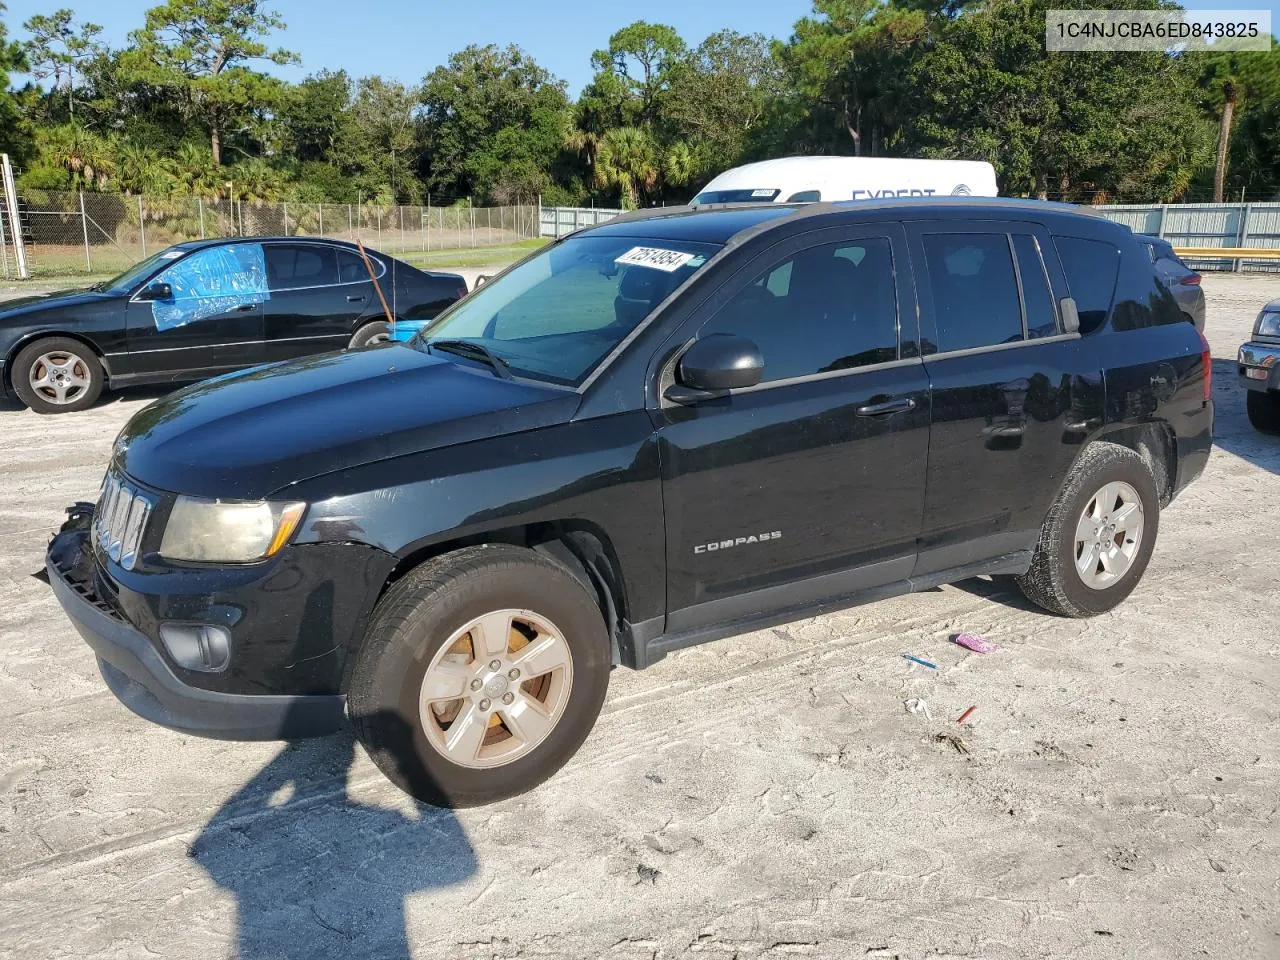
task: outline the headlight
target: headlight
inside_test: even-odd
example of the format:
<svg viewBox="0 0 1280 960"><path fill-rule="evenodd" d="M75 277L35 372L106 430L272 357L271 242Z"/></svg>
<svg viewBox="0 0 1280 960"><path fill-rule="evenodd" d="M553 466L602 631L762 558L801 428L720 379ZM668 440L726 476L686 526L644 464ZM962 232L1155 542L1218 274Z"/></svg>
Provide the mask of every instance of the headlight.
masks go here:
<svg viewBox="0 0 1280 960"><path fill-rule="evenodd" d="M1275 337L1280 338L1280 311L1263 311L1259 316L1255 325L1254 332L1255 336Z"/></svg>
<svg viewBox="0 0 1280 960"><path fill-rule="evenodd" d="M221 563L245 563L267 558L279 551L296 529L306 505L300 502L222 502L179 496L170 513L159 551L167 559Z"/></svg>

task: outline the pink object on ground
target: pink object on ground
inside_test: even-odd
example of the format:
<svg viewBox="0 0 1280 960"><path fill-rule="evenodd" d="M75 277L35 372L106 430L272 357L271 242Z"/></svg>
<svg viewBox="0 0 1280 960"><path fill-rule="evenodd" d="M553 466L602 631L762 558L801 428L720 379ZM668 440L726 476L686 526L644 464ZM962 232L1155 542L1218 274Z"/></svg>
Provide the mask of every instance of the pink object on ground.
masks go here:
<svg viewBox="0 0 1280 960"><path fill-rule="evenodd" d="M961 633L953 639L955 643L979 654L988 654L1001 649L998 645L974 634L968 633Z"/></svg>

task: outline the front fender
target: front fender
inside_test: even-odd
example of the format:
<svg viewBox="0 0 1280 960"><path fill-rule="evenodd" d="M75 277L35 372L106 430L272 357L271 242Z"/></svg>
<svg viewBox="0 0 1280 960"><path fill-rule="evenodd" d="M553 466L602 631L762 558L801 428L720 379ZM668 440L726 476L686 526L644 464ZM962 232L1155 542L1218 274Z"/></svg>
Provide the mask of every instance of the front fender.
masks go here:
<svg viewBox="0 0 1280 960"><path fill-rule="evenodd" d="M295 543L338 541L365 543L406 560L442 544L480 541L490 534L543 525L592 531L613 544L628 606L628 620L661 616L665 605L665 538L658 453L649 418L642 410L617 415L559 424L512 436L501 436L378 462L322 476L285 488L274 496L306 500L310 505Z"/></svg>

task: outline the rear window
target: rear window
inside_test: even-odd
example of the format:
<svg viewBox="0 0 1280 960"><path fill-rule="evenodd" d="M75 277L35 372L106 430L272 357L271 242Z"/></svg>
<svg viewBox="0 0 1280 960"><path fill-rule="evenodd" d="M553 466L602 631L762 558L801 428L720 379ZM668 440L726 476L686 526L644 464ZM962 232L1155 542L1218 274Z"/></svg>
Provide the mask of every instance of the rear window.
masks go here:
<svg viewBox="0 0 1280 960"><path fill-rule="evenodd" d="M1005 233L976 234L951 233L926 235L923 239L937 329L937 351L942 352L963 350L1023 340L1023 318L1008 237Z"/></svg>
<svg viewBox="0 0 1280 960"><path fill-rule="evenodd" d="M270 289L274 291L332 285L338 283L338 271L334 248L325 245L313 244L268 244L264 247L266 265Z"/></svg>
<svg viewBox="0 0 1280 960"><path fill-rule="evenodd" d="M1067 279L1069 291L1076 304L1080 322L1080 332L1086 334L1101 327L1105 322L1113 300L1119 269L1120 251L1108 242L1071 237L1058 236L1053 239Z"/></svg>

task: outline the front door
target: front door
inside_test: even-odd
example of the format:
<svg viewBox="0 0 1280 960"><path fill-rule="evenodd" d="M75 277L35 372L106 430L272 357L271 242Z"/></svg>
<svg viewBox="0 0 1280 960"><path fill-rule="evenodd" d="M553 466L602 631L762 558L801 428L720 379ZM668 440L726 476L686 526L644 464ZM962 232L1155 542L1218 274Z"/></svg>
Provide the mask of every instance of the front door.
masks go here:
<svg viewBox="0 0 1280 960"><path fill-rule="evenodd" d="M906 259L905 236L897 224L828 229L786 241L762 255L740 274L722 307L691 322L697 334L730 333L755 341L765 360L761 384L687 407L664 402L655 410L662 463L668 558L668 632L680 632L873 587L908 577L915 562L928 453L929 389L922 361L916 356L915 299Z"/></svg>
<svg viewBox="0 0 1280 960"><path fill-rule="evenodd" d="M172 264L152 279L148 286L166 282L173 292L167 299L150 301L134 298L128 303L126 339L134 375L141 380L196 380L263 362L263 305L268 297L262 247L259 243L232 243L199 249Z"/></svg>

